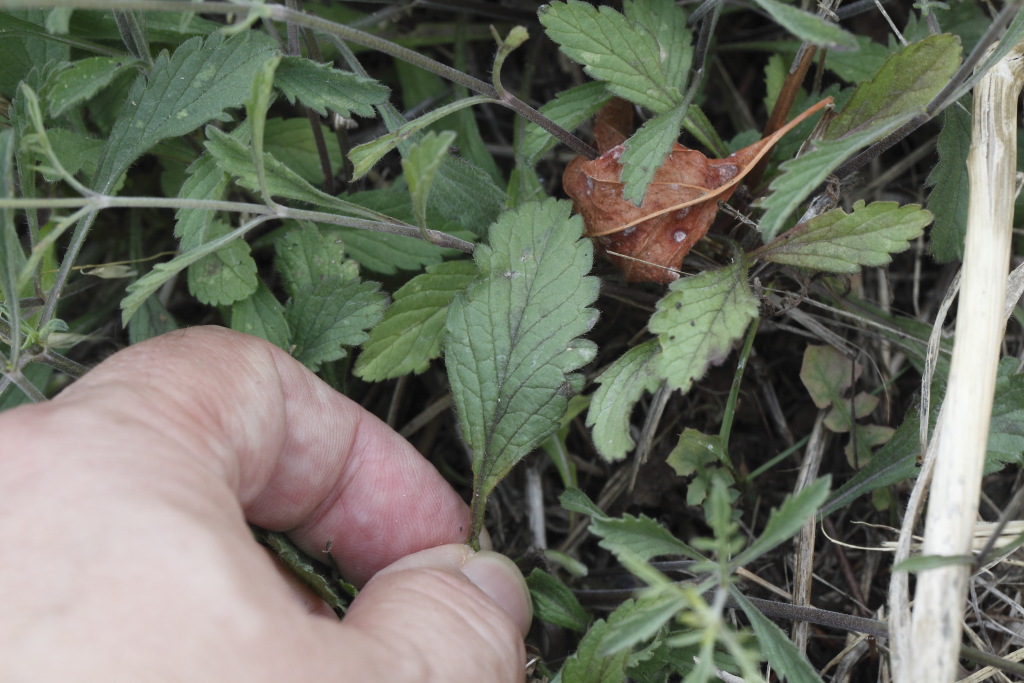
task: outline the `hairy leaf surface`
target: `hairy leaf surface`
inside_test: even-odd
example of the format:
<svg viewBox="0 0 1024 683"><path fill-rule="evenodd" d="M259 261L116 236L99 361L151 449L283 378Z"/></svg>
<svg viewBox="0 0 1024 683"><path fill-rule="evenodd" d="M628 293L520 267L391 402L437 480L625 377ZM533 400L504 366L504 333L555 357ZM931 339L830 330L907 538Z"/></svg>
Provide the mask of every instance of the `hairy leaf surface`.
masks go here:
<svg viewBox="0 0 1024 683"><path fill-rule="evenodd" d="M933 217L931 213L915 205L900 206L895 202L874 202L868 205L859 200L848 215L842 208L833 209L785 233L755 253L766 260L815 270L842 273L858 273L863 266L882 266L891 262L891 255L908 249L912 240L920 236Z"/></svg>
<svg viewBox="0 0 1024 683"><path fill-rule="evenodd" d="M721 362L729 352L734 341L741 337L757 314L757 303L747 284L747 267L738 261L727 267L674 281L669 288L669 293L658 302L657 309L650 322L650 330L658 335L662 350L657 363L658 373L671 385L684 393L689 391L693 381L702 377L711 364Z"/></svg>
<svg viewBox="0 0 1024 683"><path fill-rule="evenodd" d="M925 183L932 187L927 202L928 209L935 215L935 223L929 234L928 246L931 256L939 262L946 262L962 259L966 233L968 204L970 191L966 164L971 141L971 103L965 102L966 110L954 105L943 111L943 127L936 144L939 159Z"/></svg>
<svg viewBox="0 0 1024 683"><path fill-rule="evenodd" d="M445 347L446 364L464 440L472 448L476 495L484 496L525 455L556 430L570 396L581 388L582 378L573 372L592 359L596 349L592 343L578 338L596 322L596 312L589 307L597 297L598 279L586 275L592 264L593 249L589 240L582 240L582 219L570 216L570 203L549 200L523 205L502 215L491 227L489 245L476 248L475 256L482 278L452 301L448 314Z"/></svg>
<svg viewBox="0 0 1024 683"><path fill-rule="evenodd" d="M635 445L629 431L630 416L636 403L644 393L656 390L661 381L655 370L655 362L660 349L656 341L652 340L635 347L626 352L602 373L596 380L599 386L593 396L585 424L592 429L593 442L599 453L609 462L623 458Z"/></svg>
<svg viewBox="0 0 1024 683"><path fill-rule="evenodd" d="M347 118L354 114L371 118L375 117L374 105L385 103L389 95L389 89L372 79L336 69L327 64L321 64L299 56L284 56L276 71L275 84L293 104L296 100L325 117L329 109Z"/></svg>
<svg viewBox="0 0 1024 683"><path fill-rule="evenodd" d="M367 381L379 381L426 370L430 361L440 355L446 315L452 298L467 287L478 276L478 269L472 261L460 260L429 266L426 272L413 278L394 293L394 301L386 312L382 321L374 327L353 369L356 375Z"/></svg>

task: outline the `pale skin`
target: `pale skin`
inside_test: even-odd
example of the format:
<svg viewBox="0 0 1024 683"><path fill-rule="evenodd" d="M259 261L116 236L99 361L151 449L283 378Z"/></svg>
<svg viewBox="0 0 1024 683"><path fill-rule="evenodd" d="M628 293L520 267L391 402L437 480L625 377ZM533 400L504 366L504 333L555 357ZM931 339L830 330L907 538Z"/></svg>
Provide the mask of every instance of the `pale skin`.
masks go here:
<svg viewBox="0 0 1024 683"><path fill-rule="evenodd" d="M510 560L488 550L475 554L462 544L470 521L467 506L416 450L364 409L330 388L279 349L257 339L218 328L196 328L159 337L115 354L49 402L0 414L0 681L388 681L523 681L525 657L523 641L532 613L523 579ZM348 580L364 587L343 621L289 580L253 538L246 522L285 532L310 555L322 554L326 546Z"/></svg>

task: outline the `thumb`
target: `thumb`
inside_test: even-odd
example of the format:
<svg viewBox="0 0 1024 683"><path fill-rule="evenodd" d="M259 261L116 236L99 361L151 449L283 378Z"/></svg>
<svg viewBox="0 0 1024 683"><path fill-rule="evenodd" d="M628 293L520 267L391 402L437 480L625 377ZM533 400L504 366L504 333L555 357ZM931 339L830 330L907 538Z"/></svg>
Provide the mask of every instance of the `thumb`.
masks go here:
<svg viewBox="0 0 1024 683"><path fill-rule="evenodd" d="M365 656L374 657L374 652L391 652L386 661L379 662L379 671L391 671L391 681L456 681L521 682L525 674L525 653L523 637L529 628L532 612L528 590L520 572L507 557L488 551L473 552L468 546L453 543L408 555L377 573L354 600L342 624L384 647L364 650ZM363 662L371 668L378 668L371 662Z"/></svg>

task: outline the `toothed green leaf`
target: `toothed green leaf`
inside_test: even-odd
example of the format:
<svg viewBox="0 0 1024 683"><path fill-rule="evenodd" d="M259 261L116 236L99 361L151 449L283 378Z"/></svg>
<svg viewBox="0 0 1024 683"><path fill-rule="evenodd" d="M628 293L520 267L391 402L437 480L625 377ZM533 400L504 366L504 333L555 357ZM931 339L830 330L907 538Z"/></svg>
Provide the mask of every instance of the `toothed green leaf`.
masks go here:
<svg viewBox="0 0 1024 683"><path fill-rule="evenodd" d="M553 200L527 203L502 215L490 228L489 244L476 247L475 258L481 273L480 279L451 302L446 323L445 357L454 400L464 439L473 451L473 469L477 483L475 495L487 496L500 479L523 457L557 429L571 395L582 389L582 377L574 372L594 357L596 349L591 342L578 338L593 326L597 313L589 307L597 297L598 279L586 275L592 264L593 249L589 240L582 239L582 219L570 216L571 204Z"/></svg>
<svg viewBox="0 0 1024 683"><path fill-rule="evenodd" d="M321 64L298 56L287 56L282 58L275 77L275 84L293 104L297 100L324 117L329 109L347 118L354 114L371 118L375 117L374 106L386 102L389 95L389 89L372 79L336 69L327 64Z"/></svg>
<svg viewBox="0 0 1024 683"><path fill-rule="evenodd" d="M654 369L659 350L658 342L651 340L626 352L600 375L595 381L600 385L593 396L585 424L592 428L593 445L608 462L622 459L635 445L629 431L630 418L635 404L645 392L654 392L662 381Z"/></svg>

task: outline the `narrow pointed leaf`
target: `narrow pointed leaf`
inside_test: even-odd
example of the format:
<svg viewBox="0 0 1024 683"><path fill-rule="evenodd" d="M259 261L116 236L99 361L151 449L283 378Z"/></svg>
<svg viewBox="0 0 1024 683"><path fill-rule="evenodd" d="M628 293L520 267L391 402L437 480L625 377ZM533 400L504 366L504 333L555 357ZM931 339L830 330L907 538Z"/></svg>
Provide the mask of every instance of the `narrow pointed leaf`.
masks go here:
<svg viewBox="0 0 1024 683"><path fill-rule="evenodd" d="M651 340L626 352L596 379L599 387L593 396L585 424L592 429L593 442L599 453L609 462L623 458L635 445L629 431L630 416L636 403L645 392L653 392L662 381L655 371L656 358L660 350L656 341Z"/></svg>
<svg viewBox="0 0 1024 683"><path fill-rule="evenodd" d="M273 42L263 34L248 32L225 38L218 32L205 39L193 38L178 46L173 55L165 53L159 55L148 77L141 76L135 81L108 139L108 143L100 160L95 182L98 191L107 191L130 164L156 143L169 137L184 135L211 120L225 120L224 110L242 105L250 93L250 80L275 48Z"/></svg>
<svg viewBox="0 0 1024 683"><path fill-rule="evenodd" d="M112 82L116 77L125 72L137 68L139 62L132 59L109 57L90 57L76 61L51 75L40 92L41 100L45 102L51 117L57 117L70 108L89 99Z"/></svg>
<svg viewBox="0 0 1024 683"><path fill-rule="evenodd" d="M357 376L367 381L379 381L426 370L430 361L440 355L446 315L452 298L467 287L478 276L478 269L472 261L458 260L427 267L426 273L416 276L394 293L394 301L379 324L374 327L356 363L354 371Z"/></svg>
<svg viewBox="0 0 1024 683"><path fill-rule="evenodd" d="M909 249L910 241L919 237L933 218L932 214L916 205L899 206L896 202L874 202L868 205L860 200L854 204L852 214L836 208L792 229L755 253L769 261L820 271L840 273L858 273L863 266L883 266L891 262L891 254Z"/></svg>
<svg viewBox="0 0 1024 683"><path fill-rule="evenodd" d="M961 61L960 38L950 34L938 34L908 45L890 57L871 80L860 84L849 101L826 131L826 139L836 139L867 128L880 126L923 112L928 103L950 81Z"/></svg>
<svg viewBox="0 0 1024 683"><path fill-rule="evenodd" d="M558 93L553 100L540 107L539 112L563 128L573 130L596 113L611 97L604 84L597 81L591 81ZM557 140L547 131L535 124L530 123L525 126L517 151L527 165L534 165L542 155L557 144Z"/></svg>
<svg viewBox="0 0 1024 683"><path fill-rule="evenodd" d="M847 51L856 50L858 46L855 36L836 25L828 22L816 15L775 0L754 0L756 4L766 11L777 23L785 28L796 37L828 50Z"/></svg>
<svg viewBox="0 0 1024 683"><path fill-rule="evenodd" d="M767 524L759 537L745 549L733 558L733 565L743 567L796 534L804 524L815 515L828 497L831 480L831 476L827 475L816 480L797 493L786 497L782 504L770 514Z"/></svg>
<svg viewBox="0 0 1024 683"><path fill-rule="evenodd" d="M320 64L305 58L294 56L287 56L282 59L275 76L275 83L292 103L298 101L325 117L329 110L348 118L353 114L370 118L376 117L374 107L387 101L390 91L375 80L336 69L327 64Z"/></svg>
<svg viewBox="0 0 1024 683"><path fill-rule="evenodd" d="M738 260L730 266L675 281L669 286L669 292L658 304L656 313L651 317L650 330L658 335L662 350L657 365L659 374L673 386L684 393L688 391L693 381L702 377L711 364L721 362L729 352L734 341L742 336L749 324L757 316L757 303L747 284L747 268Z"/></svg>
<svg viewBox="0 0 1024 683"><path fill-rule="evenodd" d="M526 204L501 216L491 227L489 246L479 246L474 254L482 278L453 300L448 313L445 358L463 437L473 452L473 470L479 484L477 495L486 496L496 483L523 457L556 430L570 396L581 388L582 378L572 373L594 357L594 344L578 338L596 322L596 312L589 307L597 297L598 279L586 275L592 264L593 249L589 240L582 240L582 219L570 216L570 203L551 200Z"/></svg>
<svg viewBox="0 0 1024 683"><path fill-rule="evenodd" d="M938 137L936 146L939 159L925 183L932 187L927 202L928 209L935 215L935 222L929 234L929 251L932 257L941 263L962 259L966 232L969 186L966 162L971 141L971 117L969 113L972 105L968 103L965 110L956 105L947 108L943 114L943 127Z"/></svg>
<svg viewBox="0 0 1024 683"><path fill-rule="evenodd" d="M402 161L403 174L409 189L414 215L418 226L425 229L427 225L427 207L430 191L439 168L456 137L454 131L444 131L439 134L431 130L409 149Z"/></svg>
<svg viewBox="0 0 1024 683"><path fill-rule="evenodd" d="M600 545L617 555L627 554L645 561L655 557L669 555L681 555L696 561L707 559L688 545L676 538L659 523L643 515L637 516L627 514L620 518L591 519L590 531L601 538Z"/></svg>
<svg viewBox="0 0 1024 683"><path fill-rule="evenodd" d="M641 203L648 187L678 138L681 124L689 107L676 107L647 121L625 144L626 148L620 159L623 166L621 180L625 186L621 196L637 205Z"/></svg>
<svg viewBox="0 0 1024 683"><path fill-rule="evenodd" d="M787 683L821 683L822 680L814 669L781 629L767 618L737 590L731 590L730 594L741 608L750 622L762 652L772 668L784 677Z"/></svg>
<svg viewBox="0 0 1024 683"><path fill-rule="evenodd" d="M541 8L538 16L549 37L558 44L562 52L584 66L584 71L594 79L604 81L610 92L658 113L666 111L679 103L682 97L676 73L669 75L676 70L676 58L670 56L650 30L607 6L596 8L589 4L578 0L568 0L568 2L554 2Z"/></svg>
<svg viewBox="0 0 1024 683"><path fill-rule="evenodd" d="M543 621L579 632L584 632L591 619L589 615L569 588L555 577L535 567L526 579L534 605L534 617Z"/></svg>
<svg viewBox="0 0 1024 683"><path fill-rule="evenodd" d="M664 591L637 599L635 606L625 616L611 624L601 641L600 647L602 654L609 655L624 651L629 652L636 646L652 638L681 611L689 605L686 597L677 591Z"/></svg>

